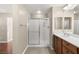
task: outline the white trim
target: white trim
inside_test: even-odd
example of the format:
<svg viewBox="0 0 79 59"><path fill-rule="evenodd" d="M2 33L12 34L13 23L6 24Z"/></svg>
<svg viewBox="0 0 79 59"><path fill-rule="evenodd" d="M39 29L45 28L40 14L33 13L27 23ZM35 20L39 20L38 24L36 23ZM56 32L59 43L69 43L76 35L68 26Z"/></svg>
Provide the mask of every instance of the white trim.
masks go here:
<svg viewBox="0 0 79 59"><path fill-rule="evenodd" d="M28 47L27 45L22 53L23 54L24 54Z"/></svg>

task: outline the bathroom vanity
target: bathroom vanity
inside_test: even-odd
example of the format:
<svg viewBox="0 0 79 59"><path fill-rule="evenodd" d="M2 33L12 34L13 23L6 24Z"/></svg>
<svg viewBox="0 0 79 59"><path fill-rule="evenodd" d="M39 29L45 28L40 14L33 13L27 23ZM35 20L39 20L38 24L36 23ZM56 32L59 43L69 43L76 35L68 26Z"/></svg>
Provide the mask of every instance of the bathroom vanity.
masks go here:
<svg viewBox="0 0 79 59"><path fill-rule="evenodd" d="M79 54L79 37L77 35L73 34L59 33L54 33L53 38L53 47L54 49L57 54Z"/></svg>

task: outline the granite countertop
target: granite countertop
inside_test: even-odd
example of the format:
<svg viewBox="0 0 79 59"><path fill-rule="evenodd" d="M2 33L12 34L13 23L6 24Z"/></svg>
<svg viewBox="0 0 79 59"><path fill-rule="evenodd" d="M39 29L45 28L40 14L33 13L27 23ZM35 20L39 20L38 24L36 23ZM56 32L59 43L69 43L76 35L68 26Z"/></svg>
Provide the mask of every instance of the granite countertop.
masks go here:
<svg viewBox="0 0 79 59"><path fill-rule="evenodd" d="M60 32L54 32L54 36L55 35L68 42L79 48L79 36L75 34L72 34Z"/></svg>

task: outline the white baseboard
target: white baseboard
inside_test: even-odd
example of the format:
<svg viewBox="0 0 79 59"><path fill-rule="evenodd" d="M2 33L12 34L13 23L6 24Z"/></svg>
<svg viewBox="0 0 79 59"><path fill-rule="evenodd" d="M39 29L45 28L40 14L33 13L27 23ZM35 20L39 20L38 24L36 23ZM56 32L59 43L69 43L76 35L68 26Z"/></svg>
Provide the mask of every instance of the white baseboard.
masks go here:
<svg viewBox="0 0 79 59"><path fill-rule="evenodd" d="M25 47L24 51L21 53L24 54L28 47Z"/></svg>

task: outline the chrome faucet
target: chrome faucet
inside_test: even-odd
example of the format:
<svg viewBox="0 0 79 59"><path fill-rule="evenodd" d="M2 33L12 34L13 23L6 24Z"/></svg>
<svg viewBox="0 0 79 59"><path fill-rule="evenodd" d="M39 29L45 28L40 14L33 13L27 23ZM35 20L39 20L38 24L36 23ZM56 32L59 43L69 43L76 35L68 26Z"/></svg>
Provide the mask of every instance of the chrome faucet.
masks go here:
<svg viewBox="0 0 79 59"><path fill-rule="evenodd" d="M69 36L71 34L67 33L64 29L63 32L64 36Z"/></svg>

